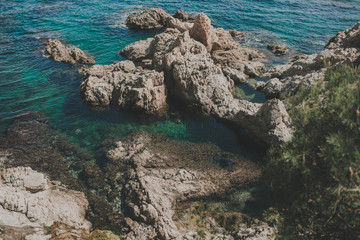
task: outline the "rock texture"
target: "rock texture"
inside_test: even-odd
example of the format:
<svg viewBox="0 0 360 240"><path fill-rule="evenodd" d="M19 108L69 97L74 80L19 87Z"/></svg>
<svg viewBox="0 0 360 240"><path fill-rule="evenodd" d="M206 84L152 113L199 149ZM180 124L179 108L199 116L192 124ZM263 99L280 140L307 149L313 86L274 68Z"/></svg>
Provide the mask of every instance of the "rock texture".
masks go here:
<svg viewBox="0 0 360 240"><path fill-rule="evenodd" d="M3 167L8 168L12 168L22 166L29 167L39 172L44 173L52 179L60 182L70 188L84 193L89 201L89 207L87 213L87 218L92 224L94 228L105 228L113 230L121 229L122 212L118 210L119 202L117 198L120 194L119 186L113 184L109 186L108 182L115 182L115 175L122 170L116 165L111 165L105 171L94 163L95 159L83 150L69 141L66 137L54 128L49 126L49 119L43 114L33 112L31 113L24 113L17 117L13 124L7 130L7 138L0 141L0 158L3 162ZM78 173L79 177L75 177L73 173ZM68 227L64 226L67 230L72 231Z"/></svg>
<svg viewBox="0 0 360 240"><path fill-rule="evenodd" d="M129 28L136 29L146 29L150 30L155 29L159 29L163 28L166 24L167 18L172 17L162 9L160 8L152 8L147 10L140 13L134 13L129 16L126 20L125 23Z"/></svg>
<svg viewBox="0 0 360 240"><path fill-rule="evenodd" d="M72 64L95 64L95 60L87 53L86 53L80 49L70 45L64 44L61 41L57 40L48 39L45 43L45 50L43 53L44 57L50 58L56 61Z"/></svg>
<svg viewBox="0 0 360 240"><path fill-rule="evenodd" d="M288 63L269 70L264 76L269 79L268 83L259 85L258 89L264 92L268 98L280 98L282 99L289 95L294 95L301 87L308 88L315 82L323 77L327 69L346 63L358 65L360 62L360 47L359 43L360 35L360 23L358 23L351 28L339 33L329 41L324 50L318 54L296 56L293 60Z"/></svg>
<svg viewBox="0 0 360 240"><path fill-rule="evenodd" d="M267 49L271 50L275 55L284 55L290 50L284 45L267 45Z"/></svg>
<svg viewBox="0 0 360 240"><path fill-rule="evenodd" d="M213 166L209 166L209 162L201 162L200 158L196 159L198 165L202 165L201 169L197 167L191 167L194 163L184 155L175 155L171 154L171 150L164 152L163 148L163 144L157 145L152 144L151 135L141 132L130 137L123 142L117 142L116 148L112 149L108 152L108 157L114 161L120 162L128 167L125 178L126 185L124 187L125 202L128 208L129 216L125 221L129 232L125 239L187 239L183 236L189 235L189 229L180 226L173 218L177 202L188 201L192 199L200 199L209 197L217 194L222 195L225 193L257 179L260 173L254 164L246 161L239 161L233 162L232 167L228 169L223 169ZM175 143L173 150L177 147ZM188 151L183 149L184 152Z"/></svg>
<svg viewBox="0 0 360 240"><path fill-rule="evenodd" d="M204 14L199 14L192 23L179 20L189 18L178 13L179 18L168 16L165 22L168 28L162 33L158 34L153 38L136 42L124 48L120 53L132 61L127 61L107 66L101 66L97 65L85 71L85 80L81 87L81 96L88 103L93 106L105 107L111 104L124 109L137 110L149 114L160 114L166 107L166 100L167 96L183 103L188 107L199 113L213 116L231 123L241 132L245 132L260 142L267 144L279 144L291 137L290 126L287 113L281 102L269 102L263 106L234 98L233 93L234 83L245 83L249 77L259 76L265 69L264 65L260 62L263 56L256 50L248 47L244 47L234 40L230 31L219 28L215 29L211 24L210 19ZM154 13L154 8L137 15L139 20L147 18L148 13ZM166 16L162 11L156 9L162 16ZM276 111L272 109L281 109L281 111ZM128 70L123 70L125 65Z"/></svg>
<svg viewBox="0 0 360 240"><path fill-rule="evenodd" d="M85 79L81 86L81 96L89 105L97 107L106 107L110 105L115 105L122 109L128 109L143 112L147 114L161 115L167 108L166 99L166 92L163 73L158 72L151 70L143 70L136 68L132 61L124 61L108 66L96 65L84 71Z"/></svg>
<svg viewBox="0 0 360 240"><path fill-rule="evenodd" d="M195 17L185 12L181 9L182 10L178 10L173 16L173 17L178 19L184 22L193 22L195 21Z"/></svg>
<svg viewBox="0 0 360 240"><path fill-rule="evenodd" d="M50 239L52 235L46 235L43 228L45 226L51 226L57 222L61 222L75 231L86 233L90 233L91 224L85 218L85 212L88 206L88 203L83 193L66 189L57 182L50 181L42 174L33 170L28 167L19 167L0 170L1 179L0 180L0 228L6 229L0 233L0 237L4 237L14 234L11 230L16 229L19 231L23 228L26 240L35 239Z"/></svg>

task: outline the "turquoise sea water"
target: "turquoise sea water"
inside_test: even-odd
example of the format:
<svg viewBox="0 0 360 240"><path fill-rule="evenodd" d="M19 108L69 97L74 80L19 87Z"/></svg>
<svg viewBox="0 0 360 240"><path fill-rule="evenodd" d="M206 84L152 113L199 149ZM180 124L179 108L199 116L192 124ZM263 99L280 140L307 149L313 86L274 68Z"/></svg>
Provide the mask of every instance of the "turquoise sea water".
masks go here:
<svg viewBox="0 0 360 240"><path fill-rule="evenodd" d="M82 78L73 66L52 61L42 57L41 53L46 39L54 38L66 41L77 46L93 55L98 64L109 64L123 59L116 54L125 46L135 41L153 36L154 32L131 31L122 24L127 16L133 12L156 6L161 7L172 14L181 8L192 14L204 12L211 18L214 26L248 32L246 37L240 43L264 49L268 43L286 43L294 53L310 53L319 52L330 38L338 32L350 27L360 20L360 0L310 0L306 1L284 0L230 0L222 1L216 0L158 1L80 0L28 0L18 1L0 0L0 132L4 132L15 117L25 111L41 111L49 116L53 124L68 135L71 140L90 151L96 150L97 144L110 135L124 136L133 129L140 129L166 133L170 138L195 142L212 142L226 150L238 153L251 158L255 156L257 149L245 144L248 140L239 138L229 129L211 118L205 119L175 115L165 120L153 122L144 122L135 115L113 109L101 112L92 109L82 102L79 95L79 88ZM248 86L245 86L242 94L255 95ZM256 94L255 101L263 101L263 97ZM274 63L282 61L275 58Z"/></svg>

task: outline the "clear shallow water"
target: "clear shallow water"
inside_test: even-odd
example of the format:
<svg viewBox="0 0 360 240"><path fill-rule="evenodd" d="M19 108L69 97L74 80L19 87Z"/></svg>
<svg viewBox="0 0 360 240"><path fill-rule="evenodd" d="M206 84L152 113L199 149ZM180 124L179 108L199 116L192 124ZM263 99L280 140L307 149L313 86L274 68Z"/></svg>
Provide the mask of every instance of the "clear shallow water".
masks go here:
<svg viewBox="0 0 360 240"><path fill-rule="evenodd" d="M71 0L34 0L14 1L0 0L0 132L4 132L15 116L25 111L41 111L48 115L54 125L66 133L73 141L90 150L96 149L97 144L110 135L123 136L133 129L141 129L164 133L174 139L196 142L212 142L226 150L238 153L251 158L255 156L256 149L251 150L245 143L246 139L238 139L233 132L213 119L196 119L189 117L172 117L168 120L151 123L142 123L135 115L114 110L100 112L91 109L82 102L79 96L79 85L83 80L74 67L46 59L41 56L41 51L47 38L55 38L66 41L88 51L93 55L98 64L109 64L123 59L116 54L128 44L138 40L153 36L154 32L131 31L121 24L132 11L139 11L152 6L162 7L171 14L181 8L193 14L204 12L210 17L215 26L249 32L246 39L241 40L243 44L264 48L269 43L284 43L291 47L293 52L304 53L319 52L329 39L337 32L350 27L360 20L360 0L347 1L321 0L298 1L292 0L232 0L220 1L210 0L165 1ZM255 101L262 101L261 96Z"/></svg>

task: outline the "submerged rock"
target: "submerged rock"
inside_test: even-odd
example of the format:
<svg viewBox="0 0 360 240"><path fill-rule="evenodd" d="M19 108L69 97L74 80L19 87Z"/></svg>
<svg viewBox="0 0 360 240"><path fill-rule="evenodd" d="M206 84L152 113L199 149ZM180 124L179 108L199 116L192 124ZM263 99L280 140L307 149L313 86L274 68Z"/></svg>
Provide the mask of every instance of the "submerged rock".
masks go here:
<svg viewBox="0 0 360 240"><path fill-rule="evenodd" d="M51 226L57 222L61 222L66 225L74 231L78 231L78 236L84 233L88 234L92 225L85 218L85 212L88 206L88 202L83 193L67 189L63 187L57 182L50 181L41 173L34 171L28 167L17 167L17 168L0 169L0 228L5 229L0 233L0 237L13 236L14 232L9 230L15 228L19 231L23 228L26 239L48 239L52 237L47 233L43 226Z"/></svg>
<svg viewBox="0 0 360 240"><path fill-rule="evenodd" d="M52 180L59 181L67 186L67 188L85 193L86 197L89 202L89 207L87 211L87 217L91 222L95 228L105 228L114 230L119 229L122 217L122 213L114 210L119 202L115 199L111 198L112 194L120 195L119 190L115 187L109 187L104 179L111 174L95 167L92 167L91 176L80 173L86 170L88 164L96 161L91 156L74 144L69 141L60 133L49 126L49 120L45 115L38 113L26 113L17 117L13 124L9 128L7 132L7 137L0 146L0 159L3 159L3 167L8 168L12 168L20 166L29 167L39 172L44 173ZM45 184L26 184L29 191L35 192L42 188ZM119 171L120 166L112 167L112 171ZM40 174L37 174L38 179L42 179ZM75 178L78 173L80 178ZM97 193L102 191L102 194ZM111 189L110 193L108 189Z"/></svg>
<svg viewBox="0 0 360 240"><path fill-rule="evenodd" d="M61 41L57 40L48 39L45 43L45 50L43 53L44 57L46 57L54 60L55 61L63 62L71 64L95 64L95 60L87 53L86 53L80 49L73 46L63 44Z"/></svg>
<svg viewBox="0 0 360 240"><path fill-rule="evenodd" d="M189 201L193 199L202 199L216 195L222 195L256 180L260 173L255 164L242 160L234 160L228 169L222 169L211 164L211 152L217 152L216 148L210 148L206 151L194 152L195 145L189 145L172 142L156 140L153 136L143 132L139 132L129 137L122 142L117 142L116 148L109 150L107 156L114 162L120 162L127 166L124 190L125 202L128 208L129 218L125 218L125 222L129 231L124 239L184 239L191 229L187 229L184 225L182 228L173 218L177 202ZM197 157L192 161L191 154L204 154L209 156L204 159ZM203 148L207 149L206 145L197 145Z"/></svg>
<svg viewBox="0 0 360 240"><path fill-rule="evenodd" d="M271 50L275 55L284 55L290 50L284 45L267 45L267 49Z"/></svg>
<svg viewBox="0 0 360 240"><path fill-rule="evenodd" d="M129 28L136 29L146 29L150 30L155 29L160 29L166 26L167 18L172 17L162 9L160 8L151 8L149 9L144 11L140 13L134 13L129 16L126 20L125 23Z"/></svg>
<svg viewBox="0 0 360 240"><path fill-rule="evenodd" d="M318 54L296 56L292 61L284 65L277 66L269 70L264 76L270 80L265 85L261 85L258 89L264 92L268 98L274 98L274 97L283 99L288 96L296 94L300 88L308 88L318 80L323 78L327 69L335 67L341 64L353 64L358 65L360 62L360 47L359 43L360 35L360 22L351 28L339 33L329 41L324 50Z"/></svg>

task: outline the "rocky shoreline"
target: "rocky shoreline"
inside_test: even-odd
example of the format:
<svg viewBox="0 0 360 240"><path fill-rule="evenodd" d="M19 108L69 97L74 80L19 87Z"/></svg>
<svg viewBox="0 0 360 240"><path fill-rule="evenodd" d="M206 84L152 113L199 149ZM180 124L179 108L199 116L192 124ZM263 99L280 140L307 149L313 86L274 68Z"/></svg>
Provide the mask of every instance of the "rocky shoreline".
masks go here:
<svg viewBox="0 0 360 240"><path fill-rule="evenodd" d="M67 140L61 133L49 126L49 120L41 113L27 113L18 117L9 128L0 150L0 239L165 239L273 239L277 231L265 223L239 213L223 212L216 207L198 202L227 195L259 181L261 174L259 165L211 145L203 144L191 144L170 140L162 135L140 131L134 132L124 139L113 142L104 149L101 161L92 157ZM235 39L243 36L239 32L213 27L209 18L204 13L194 17L180 10L173 17L158 7L128 16L125 23L129 28L145 30L160 29L164 31L151 38L133 43L118 52L128 59L111 65L96 65L93 58L78 48L50 39L46 42L44 56L67 64L94 65L81 68L84 78L81 88L81 98L92 107L105 108L111 106L152 116L165 116L172 101L177 101L193 112L212 116L268 146L279 146L291 138L291 120L282 101L303 87L307 88L323 77L327 69L346 63L360 65L360 23L336 35L319 54L297 56L289 63L267 70L263 63L264 57L258 50L240 45ZM268 100L262 105L234 98L234 84L247 83L248 79L260 76L268 78L268 82L257 82L256 88L266 94ZM284 54L288 50L283 46L271 46L275 54ZM109 229L119 234L119 237L110 232L94 229ZM228 225L237 226L229 231ZM242 224L247 217L248 224Z"/></svg>
<svg viewBox="0 0 360 240"><path fill-rule="evenodd" d="M181 103L193 112L211 116L228 123L249 136L267 145L278 145L291 138L290 121L282 100L271 100L262 105L236 99L233 95L234 89L234 83L244 83L251 77L260 76L265 70L265 65L260 61L263 57L257 50L242 46L232 38L235 32L213 27L209 18L204 14L200 14L194 18L193 22L184 22L167 14L158 8L154 8L138 14L132 15L127 19L126 24L137 29L150 29L154 26L166 28L163 33L158 34L153 38L136 42L124 48L119 53L130 60L107 66L96 65L84 70L84 81L81 86L81 95L84 101L92 106L101 107L113 105L123 109L130 109L138 112L162 116L165 112L170 99Z"/></svg>

